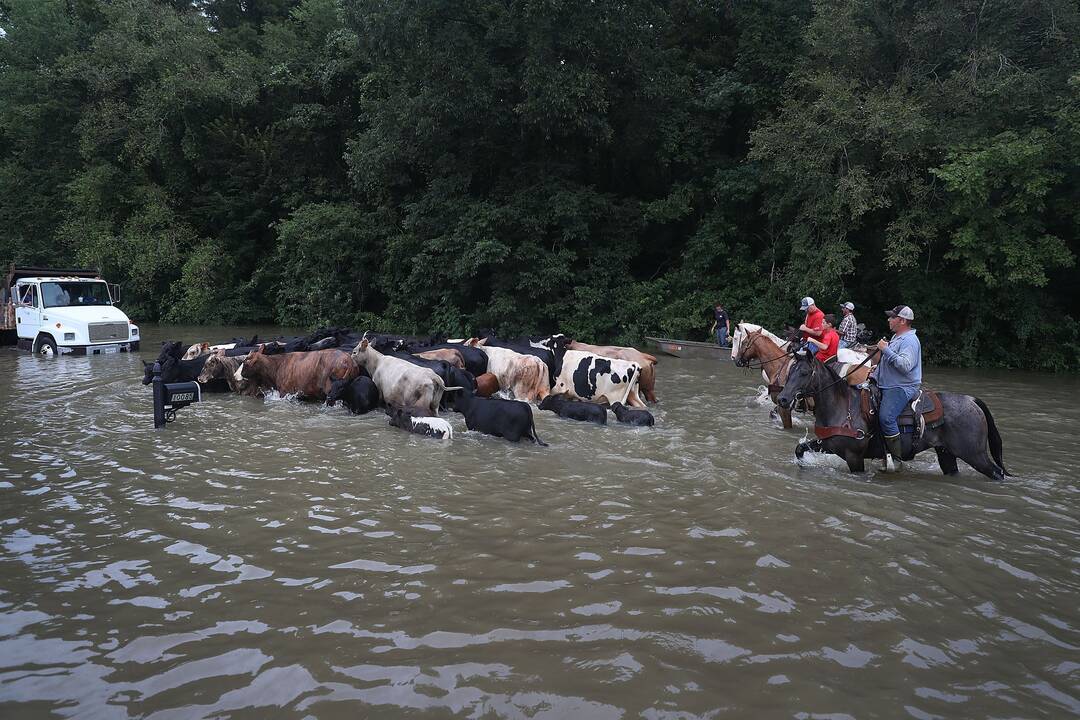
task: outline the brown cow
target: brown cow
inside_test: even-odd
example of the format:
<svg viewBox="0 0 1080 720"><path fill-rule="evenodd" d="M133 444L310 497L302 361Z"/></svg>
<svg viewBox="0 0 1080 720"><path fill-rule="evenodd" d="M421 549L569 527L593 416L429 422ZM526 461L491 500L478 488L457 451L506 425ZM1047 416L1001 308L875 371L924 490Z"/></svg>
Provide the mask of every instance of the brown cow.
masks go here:
<svg viewBox="0 0 1080 720"><path fill-rule="evenodd" d="M487 398L499 391L500 387L498 379L493 373L483 373L475 378L477 388L475 394L479 397Z"/></svg>
<svg viewBox="0 0 1080 720"><path fill-rule="evenodd" d="M295 393L299 399L314 400L324 400L332 383L331 377L348 380L361 374L348 353L338 349L266 355L261 345L248 355L235 374L239 377L256 383L261 387L274 389L283 395Z"/></svg>
<svg viewBox="0 0 1080 720"><path fill-rule="evenodd" d="M465 369L465 361L460 351L453 349L435 349L422 352L412 353L415 357L431 360L439 360L444 361L460 369Z"/></svg>
<svg viewBox="0 0 1080 720"><path fill-rule="evenodd" d="M658 401L655 394L655 366L658 361L656 357L629 347L615 346L600 346L571 341L566 348L570 350L578 350L591 353L602 357L625 360L636 362L640 366L639 389L648 401L654 403Z"/></svg>
<svg viewBox="0 0 1080 720"><path fill-rule="evenodd" d="M206 361L200 374L196 380L200 383L206 383L216 379L224 379L228 384L231 390L240 394L248 396L256 396L262 391L257 384L245 379L236 377L236 372L247 356L226 356L224 350L217 350L210 354Z"/></svg>

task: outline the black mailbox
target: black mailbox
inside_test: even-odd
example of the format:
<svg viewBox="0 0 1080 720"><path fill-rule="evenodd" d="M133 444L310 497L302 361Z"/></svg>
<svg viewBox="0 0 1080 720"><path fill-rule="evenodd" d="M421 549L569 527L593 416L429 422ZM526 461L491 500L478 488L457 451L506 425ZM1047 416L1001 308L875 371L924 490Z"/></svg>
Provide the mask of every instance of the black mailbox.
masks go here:
<svg viewBox="0 0 1080 720"><path fill-rule="evenodd" d="M184 382L180 383L165 383L165 404L167 408L171 407L174 410L184 407L193 403L201 401L201 388L197 382Z"/></svg>
<svg viewBox="0 0 1080 720"><path fill-rule="evenodd" d="M201 388L197 382L164 383L161 376L160 363L155 363L152 370L153 380L154 427L159 428L176 419L176 411L193 403L201 401Z"/></svg>

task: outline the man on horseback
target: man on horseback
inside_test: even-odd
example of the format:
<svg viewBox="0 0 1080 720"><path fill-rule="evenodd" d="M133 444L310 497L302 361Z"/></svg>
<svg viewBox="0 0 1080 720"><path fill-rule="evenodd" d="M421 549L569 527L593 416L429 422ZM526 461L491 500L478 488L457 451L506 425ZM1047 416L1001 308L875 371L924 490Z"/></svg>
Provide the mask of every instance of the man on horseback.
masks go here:
<svg viewBox="0 0 1080 720"><path fill-rule="evenodd" d="M914 329L910 326L915 317L910 307L901 305L886 313L890 329L894 334L890 341L880 340L877 345L881 355L881 360L875 371L875 379L881 391L881 401L878 415L883 438L887 451L884 463L884 469L893 473L902 467L902 450L897 419L905 407L919 391L922 381L921 344Z"/></svg>
<svg viewBox="0 0 1080 720"><path fill-rule="evenodd" d="M805 314L804 322L799 328L803 342L809 342L813 343L821 338L823 333L822 325L823 327L824 313L816 305L812 297L807 296L801 299L800 308ZM815 352L821 348L818 345L811 350Z"/></svg>
<svg viewBox="0 0 1080 720"><path fill-rule="evenodd" d="M854 312L854 304L849 301L843 303L841 307L843 318L839 326L838 330L840 337L840 348L853 348L857 343L857 337L858 333L857 322Z"/></svg>

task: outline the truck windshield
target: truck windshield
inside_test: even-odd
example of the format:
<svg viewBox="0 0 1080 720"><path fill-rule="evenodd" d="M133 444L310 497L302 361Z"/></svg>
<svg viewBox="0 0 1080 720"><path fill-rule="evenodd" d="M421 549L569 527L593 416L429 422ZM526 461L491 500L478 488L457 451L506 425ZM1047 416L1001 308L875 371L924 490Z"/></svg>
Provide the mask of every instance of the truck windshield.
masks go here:
<svg viewBox="0 0 1080 720"><path fill-rule="evenodd" d="M91 306L112 304L106 283L102 282L46 282L41 284L44 307Z"/></svg>

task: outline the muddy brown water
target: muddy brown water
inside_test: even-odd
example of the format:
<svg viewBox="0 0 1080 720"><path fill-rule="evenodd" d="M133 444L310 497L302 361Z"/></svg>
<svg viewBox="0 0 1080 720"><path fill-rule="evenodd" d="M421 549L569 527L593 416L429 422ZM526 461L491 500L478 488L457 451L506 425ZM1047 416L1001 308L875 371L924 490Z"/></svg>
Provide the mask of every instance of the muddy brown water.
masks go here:
<svg viewBox="0 0 1080 720"><path fill-rule="evenodd" d="M447 415L457 434L449 444L391 429L382 415L357 417L315 404L208 395L165 430L155 432L138 356L44 359L4 348L0 353L0 718L242 718L471 717L475 718L904 717L1065 717L1080 714L1080 520L1077 379L1017 373L928 370L926 379L938 388L978 393L998 418L1013 479L991 484L965 466L959 478L943 480L929 452L899 480L850 475L835 457L796 464L792 450L808 425L785 432L770 422L755 375L718 361L661 359L655 429L585 426L537 412L536 426L548 449L467 433L459 415ZM151 358L163 337L221 339L251 328L146 328L143 357Z"/></svg>

